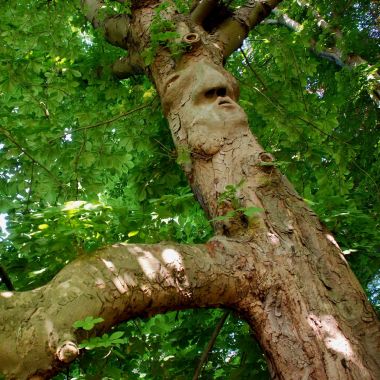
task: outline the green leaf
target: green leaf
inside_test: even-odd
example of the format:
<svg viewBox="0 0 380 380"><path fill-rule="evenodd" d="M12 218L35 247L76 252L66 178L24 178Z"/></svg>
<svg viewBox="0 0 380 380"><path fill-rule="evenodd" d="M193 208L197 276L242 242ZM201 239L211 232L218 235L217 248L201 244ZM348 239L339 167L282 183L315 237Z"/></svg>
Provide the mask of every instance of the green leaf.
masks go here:
<svg viewBox="0 0 380 380"><path fill-rule="evenodd" d="M253 207L250 207L242 209L243 213L248 217L253 217L255 215L264 211L262 208L251 206Z"/></svg>
<svg viewBox="0 0 380 380"><path fill-rule="evenodd" d="M89 316L82 320L76 321L73 325L74 328L81 328L88 331L93 329L95 326L95 325L100 323L104 321L104 319L102 318L95 318L91 316Z"/></svg>

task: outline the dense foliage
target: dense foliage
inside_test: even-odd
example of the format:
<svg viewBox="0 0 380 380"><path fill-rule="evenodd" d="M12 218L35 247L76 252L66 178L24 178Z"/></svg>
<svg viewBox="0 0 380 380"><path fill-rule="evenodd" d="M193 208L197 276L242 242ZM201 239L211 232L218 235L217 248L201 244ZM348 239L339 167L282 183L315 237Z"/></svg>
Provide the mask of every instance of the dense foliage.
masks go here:
<svg viewBox="0 0 380 380"><path fill-rule="evenodd" d="M114 79L109 66L125 52L106 43L101 33L94 31L79 10L79 1L16 0L0 3L2 22L0 26L0 210L6 221L0 248L0 265L5 267L18 291L30 289L43 284L68 262L97 248L117 241L148 242L171 240L187 243L204 242L213 234L210 225L193 196L177 163L177 157L154 88L147 78L138 76L122 81ZM380 130L377 123L378 109L373 94L377 78L380 32L376 25L378 3L374 1L304 1L286 0L270 21L256 28L240 50L226 64L241 84L241 103L249 116L252 129L266 149L274 153L279 167L290 179L298 191L333 232L362 284L368 291L375 306L380 308L380 190ZM121 378L127 374L129 379L187 379L192 376L202 352L224 311L218 310L193 310L129 322L114 329L125 333L115 335L116 343L92 349L64 375L56 378ZM253 347L248 327L230 313L202 371L202 379L263 379L266 370L258 347ZM284 14L301 25L294 31L279 21ZM343 65L338 65L321 54L338 50ZM350 57L361 57L360 65L350 64ZM186 1L177 1L182 11L187 9ZM233 8L240 1L226 1ZM321 28L320 18L328 24Z"/></svg>

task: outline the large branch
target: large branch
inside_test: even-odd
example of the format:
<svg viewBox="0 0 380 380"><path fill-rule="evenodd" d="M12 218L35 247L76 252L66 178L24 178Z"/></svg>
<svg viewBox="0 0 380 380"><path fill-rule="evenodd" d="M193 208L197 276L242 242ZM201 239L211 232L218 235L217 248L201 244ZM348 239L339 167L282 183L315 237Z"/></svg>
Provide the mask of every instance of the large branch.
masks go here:
<svg viewBox="0 0 380 380"><path fill-rule="evenodd" d="M282 0L248 0L245 6L238 9L234 12L234 15L221 24L216 34L218 38L223 44L223 52L224 58L226 58L237 49L241 46L244 40L247 36L250 30L252 29L267 17L271 12Z"/></svg>
<svg viewBox="0 0 380 380"><path fill-rule="evenodd" d="M105 331L115 324L139 316L153 315L162 312L194 307L218 306L231 307L247 292L247 281L235 267L240 245L229 242L224 238L218 238L205 245L188 245L168 244L146 245L117 245L101 250L90 256L84 256L67 266L47 285L31 291L18 293L9 291L0 293L0 325L2 339L0 343L0 371L9 379L23 380L38 374L34 379L48 378L63 366L76 358L79 353L78 345L84 334L73 328L73 323L88 316L101 317L105 320L96 332ZM253 271L252 265L245 265L244 270Z"/></svg>
<svg viewBox="0 0 380 380"><path fill-rule="evenodd" d="M191 17L192 21L200 25L202 25L203 22L217 6L218 4L218 0L202 0L200 1L196 1L193 6L193 8L191 11Z"/></svg>
<svg viewBox="0 0 380 380"><path fill-rule="evenodd" d="M353 68L359 65L364 65L374 72L367 78L373 81L373 86L369 91L369 95L377 106L380 107L380 76L377 71L373 70L373 66L370 64L358 54L352 53L345 55L342 50L337 47L336 45L322 50L317 49L317 41L314 39L310 39L310 50L318 57L329 60L341 67L348 67ZM295 20L291 18L286 14L274 10L273 13L278 17L275 19L268 19L264 20L264 23L275 25L282 25L295 32L302 32L302 25ZM320 27L324 29L329 29L329 24L318 14L317 22ZM342 33L339 29L334 28L333 34L336 41L339 41L342 37Z"/></svg>
<svg viewBox="0 0 380 380"><path fill-rule="evenodd" d="M328 24L318 11L312 7L309 3L303 0L296 0L297 4L300 6L304 8L308 8L311 12L313 16L317 21L318 26L322 28L322 29L326 29L328 28Z"/></svg>
<svg viewBox="0 0 380 380"><path fill-rule="evenodd" d="M94 27L103 31L107 41L113 45L126 49L128 48L128 39L130 28L130 19L128 15L124 14L109 16L106 13L106 6L104 2L100 0L81 0L83 11L87 19L91 22Z"/></svg>

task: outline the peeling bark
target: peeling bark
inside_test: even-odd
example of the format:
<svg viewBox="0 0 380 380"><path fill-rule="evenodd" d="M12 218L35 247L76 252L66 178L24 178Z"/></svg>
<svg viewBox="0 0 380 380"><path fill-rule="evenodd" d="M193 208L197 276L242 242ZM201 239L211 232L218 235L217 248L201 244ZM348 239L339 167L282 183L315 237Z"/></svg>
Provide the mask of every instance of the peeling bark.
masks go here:
<svg viewBox="0 0 380 380"><path fill-rule="evenodd" d="M182 165L198 201L213 220L217 236L204 245L189 246L172 244L142 245L116 245L79 259L66 267L46 286L26 293L4 292L0 294L0 369L8 379L48 378L78 355L78 343L84 336L72 327L73 323L90 315L104 318L104 323L94 332L99 333L122 321L172 310L196 307L224 307L234 309L249 323L268 360L273 379L380 379L380 327L373 310L334 239L277 169L274 158L260 146L250 131L245 113L237 103L239 92L235 79L222 67L223 60L231 47L239 45L242 35L235 35L236 41L228 46L193 23L189 16L178 15L173 9L165 14L176 22L182 38L194 32L199 38L180 59L174 59L163 45L158 49L153 63L145 69L157 88L177 149L188 154ZM154 2L146 1L134 9L126 46L134 52L142 52L150 43L149 27L154 15ZM256 17L246 14L251 24ZM244 213L255 206L256 213ZM226 193L227 185L234 190Z"/></svg>

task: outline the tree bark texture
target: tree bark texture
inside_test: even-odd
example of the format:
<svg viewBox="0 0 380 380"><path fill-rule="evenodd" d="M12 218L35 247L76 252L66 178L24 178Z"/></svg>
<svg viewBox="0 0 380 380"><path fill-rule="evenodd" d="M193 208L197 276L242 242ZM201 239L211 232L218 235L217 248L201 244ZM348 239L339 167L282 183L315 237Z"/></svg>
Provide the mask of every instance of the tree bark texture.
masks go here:
<svg viewBox="0 0 380 380"><path fill-rule="evenodd" d="M130 22L127 42L129 55L134 57L134 61L153 81L159 94L183 168L196 197L214 224L216 236L205 245L193 246L169 245L118 245L97 252L92 256L82 258L69 265L44 287L25 293L3 292L0 297L0 369L8 379L46 378L79 355L77 344L84 336L72 327L73 323L90 315L103 317L104 321L96 333L108 329L114 324L134 317L193 307L226 307L236 310L250 325L268 360L273 379L343 379L380 379L380 329L375 313L332 236L277 169L275 159L259 145L249 128L246 115L237 103L239 92L236 81L223 67L223 60L231 46L217 31L210 33L188 15L181 15L173 7L166 8L163 16L175 22L181 40L188 44L182 57L175 59L164 45L157 49L153 63L145 67L139 53L149 46L151 37L148 26L154 21L156 2L147 1L135 6ZM240 41L242 36L238 30L235 41ZM206 19L197 13L197 21Z"/></svg>
<svg viewBox="0 0 380 380"><path fill-rule="evenodd" d="M88 316L98 316L105 320L94 332L99 333L120 322L139 316L148 316L167 311L198 307L213 307L224 306L233 308L239 299L243 298L252 284L244 277L254 269L254 261L243 251L245 258L236 253L241 249L241 245L223 238L211 240L207 245L184 246L172 244L142 245L115 245L96 252L94 255L82 258L67 266L46 286L27 292L0 292L0 371L9 379L48 378L80 354L76 344L85 337L84 332L74 329L73 323Z"/></svg>

